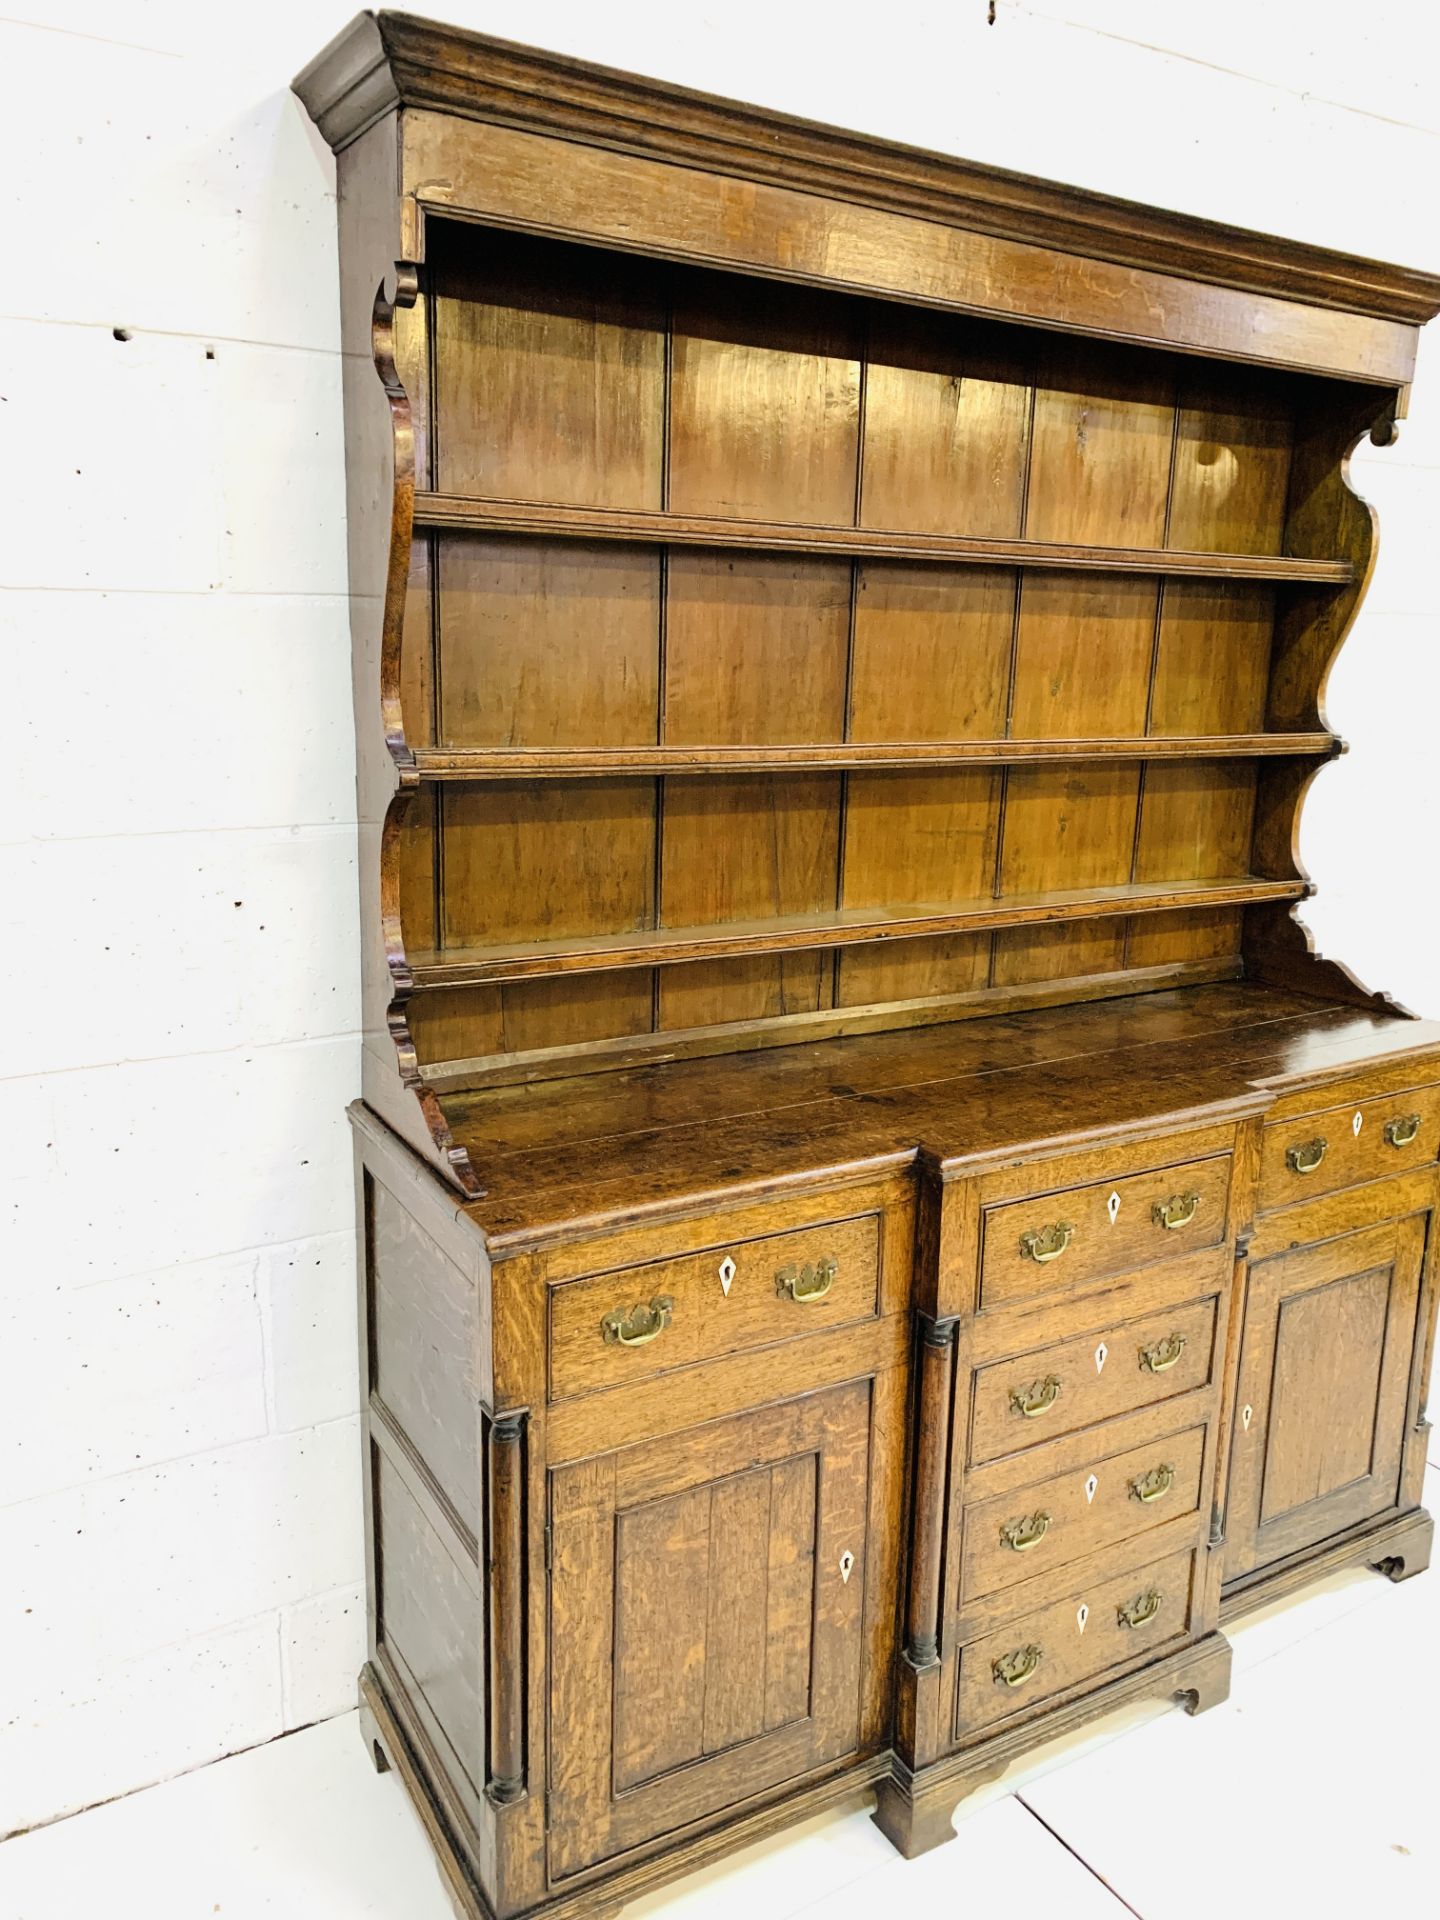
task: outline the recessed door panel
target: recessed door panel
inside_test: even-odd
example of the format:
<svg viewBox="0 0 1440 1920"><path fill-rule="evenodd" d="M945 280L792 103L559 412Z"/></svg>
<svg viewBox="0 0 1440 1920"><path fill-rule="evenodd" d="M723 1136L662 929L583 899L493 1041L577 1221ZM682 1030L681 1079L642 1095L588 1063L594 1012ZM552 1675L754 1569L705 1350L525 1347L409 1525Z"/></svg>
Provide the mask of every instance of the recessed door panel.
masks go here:
<svg viewBox="0 0 1440 1920"><path fill-rule="evenodd" d="M850 1752L859 1742L871 1384L864 1380L560 1469L551 1477L551 1876L562 1878Z"/></svg>
<svg viewBox="0 0 1440 1920"><path fill-rule="evenodd" d="M1250 1272L1235 1421L1225 1572L1231 1580L1330 1537L1392 1506L1398 1497L1407 1392L1428 1216L1420 1215L1277 1256L1254 1265Z"/></svg>

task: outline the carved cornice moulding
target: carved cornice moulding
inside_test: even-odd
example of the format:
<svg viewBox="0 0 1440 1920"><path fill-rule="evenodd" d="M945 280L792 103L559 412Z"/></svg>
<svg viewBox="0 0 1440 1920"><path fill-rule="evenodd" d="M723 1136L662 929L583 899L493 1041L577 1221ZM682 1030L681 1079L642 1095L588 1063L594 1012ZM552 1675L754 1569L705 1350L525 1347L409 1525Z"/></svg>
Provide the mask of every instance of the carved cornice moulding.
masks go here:
<svg viewBox="0 0 1440 1920"><path fill-rule="evenodd" d="M1170 212L866 136L402 14L361 13L292 83L329 145L338 152L396 106L429 109L768 182L1097 259L1417 326L1440 313L1440 276Z"/></svg>

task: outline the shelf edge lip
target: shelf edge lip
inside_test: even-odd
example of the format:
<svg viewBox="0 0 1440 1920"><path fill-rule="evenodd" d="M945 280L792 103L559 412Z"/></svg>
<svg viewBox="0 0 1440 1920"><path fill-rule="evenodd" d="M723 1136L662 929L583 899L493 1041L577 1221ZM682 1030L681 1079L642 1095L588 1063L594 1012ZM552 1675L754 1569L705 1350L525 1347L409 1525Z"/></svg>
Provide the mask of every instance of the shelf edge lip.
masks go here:
<svg viewBox="0 0 1440 1920"><path fill-rule="evenodd" d="M1440 275L1113 196L836 126L398 12L359 14L296 77L291 85L330 146L339 152L391 108L421 109L593 145L923 218L1124 266L1159 269L1183 278L1419 327L1440 311Z"/></svg>
<svg viewBox="0 0 1440 1920"><path fill-rule="evenodd" d="M1335 757L1341 745L1336 735L1326 732L1219 735L1109 737L1089 739L1000 739L948 742L824 742L735 747L661 745L605 748L415 748L403 771L415 782L635 776L740 775L774 769L803 771L941 769L956 767L1124 761Z"/></svg>
<svg viewBox="0 0 1440 1920"><path fill-rule="evenodd" d="M1184 549L1083 547L1056 543L906 533L827 525L797 524L493 499L419 490L413 498L416 530L489 533L501 535L821 554L894 560L916 564L1038 567L1062 571L1102 571L1220 579L1344 585L1355 581L1355 565L1342 559L1188 551Z"/></svg>
<svg viewBox="0 0 1440 1920"><path fill-rule="evenodd" d="M1239 880L1176 884L1137 889L1096 890L1081 898L1067 893L1008 905L1002 901L965 908L912 909L909 913L848 921L814 916L797 925L756 925L726 932L724 926L655 930L596 938L609 944L565 940L469 951L486 956L466 959L420 954L410 956L409 991L423 993L457 987L739 957L767 952L814 950L962 932L1159 912L1235 907L1268 902L1299 902L1312 891L1307 882L1247 877Z"/></svg>

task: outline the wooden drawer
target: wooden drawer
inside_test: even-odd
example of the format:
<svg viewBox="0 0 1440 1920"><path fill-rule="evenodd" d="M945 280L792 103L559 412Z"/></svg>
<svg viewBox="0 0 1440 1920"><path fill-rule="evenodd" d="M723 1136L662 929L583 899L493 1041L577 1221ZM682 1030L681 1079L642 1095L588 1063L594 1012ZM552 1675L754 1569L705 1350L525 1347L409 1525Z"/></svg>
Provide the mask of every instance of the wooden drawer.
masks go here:
<svg viewBox="0 0 1440 1920"><path fill-rule="evenodd" d="M1335 1106L1266 1127L1263 1138L1259 1202L1262 1212L1293 1205L1321 1193L1390 1177L1435 1161L1440 1143L1440 1087L1428 1086L1342 1106Z"/></svg>
<svg viewBox="0 0 1440 1920"><path fill-rule="evenodd" d="M1191 1548L1156 1562L1070 1588L1064 1595L966 1646L961 1652L955 1733L961 1738L1038 1705L1060 1692L1071 1690L1189 1632L1193 1605L1195 1552Z"/></svg>
<svg viewBox="0 0 1440 1920"><path fill-rule="evenodd" d="M1217 1304L1213 1297L1104 1326L1079 1336L982 1367L974 1375L970 1460L973 1466L1199 1387L1210 1380Z"/></svg>
<svg viewBox="0 0 1440 1920"><path fill-rule="evenodd" d="M979 1294L981 1309L992 1309L1128 1271L1221 1242L1227 1237L1231 1157L1223 1154L985 1209Z"/></svg>
<svg viewBox="0 0 1440 1920"><path fill-rule="evenodd" d="M1017 1582L1026 1581L1198 1509L1206 1438L1205 1426L1200 1426L1088 1462L971 1507L965 1511L962 1563L962 1604Z"/></svg>
<svg viewBox="0 0 1440 1920"><path fill-rule="evenodd" d="M871 1214L745 1241L564 1284L551 1291L551 1399L646 1378L680 1366L875 1316L879 1306L880 1216Z"/></svg>

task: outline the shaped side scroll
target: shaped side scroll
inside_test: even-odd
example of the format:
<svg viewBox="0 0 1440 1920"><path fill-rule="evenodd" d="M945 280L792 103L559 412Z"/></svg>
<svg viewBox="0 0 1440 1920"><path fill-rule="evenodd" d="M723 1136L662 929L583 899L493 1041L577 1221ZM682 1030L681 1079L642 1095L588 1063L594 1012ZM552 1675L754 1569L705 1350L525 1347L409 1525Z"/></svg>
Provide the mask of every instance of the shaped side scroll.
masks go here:
<svg viewBox="0 0 1440 1920"><path fill-rule="evenodd" d="M1400 392L1354 388L1316 394L1297 420L1283 548L1290 556L1343 558L1355 565L1355 579L1343 588L1296 588L1277 610L1266 728L1275 731L1331 731L1325 711L1326 686L1335 660L1358 615L1373 572L1378 546L1378 516L1352 483L1352 459L1363 439L1385 448L1397 439ZM1367 989L1346 966L1320 956L1296 906L1264 904L1244 910L1243 949L1247 977L1393 1015L1414 1016L1384 994ZM1305 797L1320 768L1312 762L1277 758L1258 769L1251 870L1260 877L1299 880L1315 891L1299 852L1300 819Z"/></svg>

